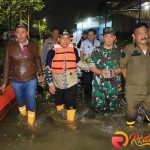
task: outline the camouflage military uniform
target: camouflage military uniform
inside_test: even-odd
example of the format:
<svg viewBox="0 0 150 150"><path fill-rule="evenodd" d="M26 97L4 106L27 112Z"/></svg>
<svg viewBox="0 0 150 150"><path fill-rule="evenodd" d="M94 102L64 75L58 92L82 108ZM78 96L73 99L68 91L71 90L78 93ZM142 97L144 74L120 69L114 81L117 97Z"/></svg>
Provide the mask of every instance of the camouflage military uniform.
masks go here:
<svg viewBox="0 0 150 150"><path fill-rule="evenodd" d="M120 75L118 75L116 74L114 78L108 80L108 79L102 77L102 76L98 74L94 74L94 78L92 84L92 93L93 97L92 104L93 108L98 112L108 109L113 111L116 106L116 101L118 93L118 87L120 86L121 82ZM105 49L102 45L94 50L91 56L91 67L96 67L101 70L106 69L107 66L111 71L111 69L115 69L119 68L119 61L121 53L120 49L115 46L114 45L113 49Z"/></svg>

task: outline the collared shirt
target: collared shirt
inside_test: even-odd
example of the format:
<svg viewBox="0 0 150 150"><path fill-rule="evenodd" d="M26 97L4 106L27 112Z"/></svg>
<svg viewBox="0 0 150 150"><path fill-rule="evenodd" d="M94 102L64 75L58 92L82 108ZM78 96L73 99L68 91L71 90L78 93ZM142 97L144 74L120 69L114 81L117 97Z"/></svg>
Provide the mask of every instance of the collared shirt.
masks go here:
<svg viewBox="0 0 150 150"><path fill-rule="evenodd" d="M21 44L22 43L19 44L22 50L24 49L22 48L26 45L28 45L29 41L27 38L26 41L25 45Z"/></svg>
<svg viewBox="0 0 150 150"><path fill-rule="evenodd" d="M150 45L148 45L148 50L147 48L146 56L143 52L140 47L134 44L128 44L123 50L122 54L121 55L120 66L122 69L126 69L127 73L126 78L126 84L129 85L134 85L140 88L136 90L140 93L138 93L139 95L143 88L144 87L146 87L147 91L146 89L145 92L149 92L150 94L150 68L149 70L150 62ZM144 94L144 91L143 92Z"/></svg>
<svg viewBox="0 0 150 150"><path fill-rule="evenodd" d="M90 57L91 55L91 54L96 47L100 46L100 41L96 39L95 38L93 42L92 42L87 39L88 40L84 40L81 44L80 51L84 52L84 54L86 57Z"/></svg>
<svg viewBox="0 0 150 150"><path fill-rule="evenodd" d="M41 54L41 60L43 64L46 63L46 57L49 51L50 50L55 46L53 45L57 43L50 37L51 38L49 38L45 40Z"/></svg>

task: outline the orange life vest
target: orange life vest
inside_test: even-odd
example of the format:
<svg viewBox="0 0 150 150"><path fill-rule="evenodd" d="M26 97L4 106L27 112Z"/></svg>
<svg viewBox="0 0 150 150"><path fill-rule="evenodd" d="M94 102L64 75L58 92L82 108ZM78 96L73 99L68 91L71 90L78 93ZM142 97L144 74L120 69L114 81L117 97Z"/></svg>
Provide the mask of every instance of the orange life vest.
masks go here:
<svg viewBox="0 0 150 150"><path fill-rule="evenodd" d="M52 73L57 73L72 72L70 73L76 72L76 54L75 56L73 45L70 44L66 49L64 49L59 45L54 45L55 53L55 55L52 61L52 65L51 70L52 68Z"/></svg>

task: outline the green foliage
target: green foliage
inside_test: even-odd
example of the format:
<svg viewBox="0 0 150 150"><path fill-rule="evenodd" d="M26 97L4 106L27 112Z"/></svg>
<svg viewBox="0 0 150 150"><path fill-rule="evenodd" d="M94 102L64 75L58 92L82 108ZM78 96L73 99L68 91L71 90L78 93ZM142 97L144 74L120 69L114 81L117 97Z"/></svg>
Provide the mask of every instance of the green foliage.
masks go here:
<svg viewBox="0 0 150 150"><path fill-rule="evenodd" d="M32 27L36 30L40 31L38 30L40 30L41 33L45 33L47 29L47 25L45 23L37 21L35 21Z"/></svg>
<svg viewBox="0 0 150 150"><path fill-rule="evenodd" d="M41 11L45 6L43 1L41 0L0 0L0 24L10 24L11 22L11 25L16 24L20 22L22 23L27 22L27 17L30 12L30 14L36 11Z"/></svg>

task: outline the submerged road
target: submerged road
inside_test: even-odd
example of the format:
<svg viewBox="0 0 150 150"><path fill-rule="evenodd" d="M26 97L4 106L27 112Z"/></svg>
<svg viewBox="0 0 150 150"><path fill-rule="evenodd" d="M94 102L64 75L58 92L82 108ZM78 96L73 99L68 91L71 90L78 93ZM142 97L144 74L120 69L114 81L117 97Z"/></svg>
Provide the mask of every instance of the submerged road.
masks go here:
<svg viewBox="0 0 150 150"><path fill-rule="evenodd" d="M97 118L89 119L85 118L84 115L87 109L83 107L83 108L78 111L78 115L80 119L78 119L77 124L77 129L71 129L66 126L66 123L62 116L62 118L58 117L55 111L54 106L51 102L41 99L43 98L38 98L37 117L34 129L29 129L26 124L26 120L20 120L18 116L18 112L17 108L10 112L3 122L0 123L0 150L115 150L111 142L112 137L116 131L122 131L128 134L128 135L134 132L137 132L141 134L148 135L150 131L150 126L144 125L142 123L138 123L135 128L129 128L125 126L124 113L121 112L113 115L113 116L102 115L95 117ZM130 150L138 150L140 149L145 150L149 150L150 146L137 147L137 146L129 144L125 149Z"/></svg>

